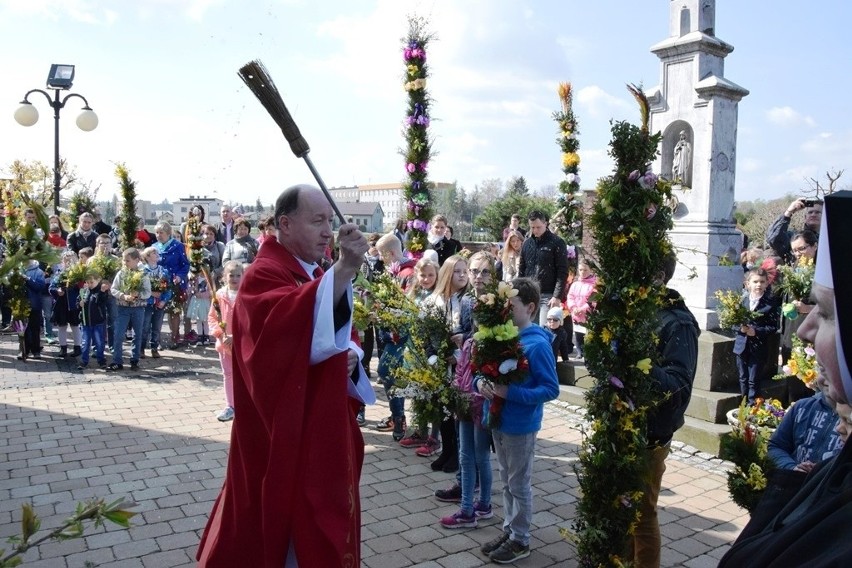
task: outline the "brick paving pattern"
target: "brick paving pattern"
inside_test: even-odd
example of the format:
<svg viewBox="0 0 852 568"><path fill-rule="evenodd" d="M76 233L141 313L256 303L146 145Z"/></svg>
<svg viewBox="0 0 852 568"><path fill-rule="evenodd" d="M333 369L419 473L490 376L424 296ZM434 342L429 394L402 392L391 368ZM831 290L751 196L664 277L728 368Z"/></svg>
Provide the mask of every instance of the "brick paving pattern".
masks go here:
<svg viewBox="0 0 852 568"><path fill-rule="evenodd" d="M0 541L20 531L20 504L32 501L45 529L55 527L73 512L77 501L96 496L108 499L127 497L138 504L131 528L88 529L84 539L46 543L25 555L26 567L77 568L88 562L101 567L146 568L192 566L196 547L225 470L231 425L214 420L223 403L218 361L213 348L193 347L178 351L163 351L163 359L142 359L139 372L77 371L76 362L54 359L57 347L45 347L43 360L16 361L17 339L10 335L0 336ZM500 531L502 489L495 471L494 516L475 529L449 530L439 526L438 519L455 511L456 505L436 502L433 491L451 485L455 475L430 470L430 460L421 458L370 427L389 413L384 400L367 411L368 427L363 428L367 452L362 477L362 565L369 568L422 567L474 567L489 564L477 548ZM713 567L748 520L746 514L729 500L725 484L726 463L678 443L668 461L659 504L663 538L662 566ZM574 471L583 423L582 410L557 401L547 405L537 448L533 481L535 504L530 557L518 562L519 567L576 566L575 551L559 531L570 527L579 495Z"/></svg>

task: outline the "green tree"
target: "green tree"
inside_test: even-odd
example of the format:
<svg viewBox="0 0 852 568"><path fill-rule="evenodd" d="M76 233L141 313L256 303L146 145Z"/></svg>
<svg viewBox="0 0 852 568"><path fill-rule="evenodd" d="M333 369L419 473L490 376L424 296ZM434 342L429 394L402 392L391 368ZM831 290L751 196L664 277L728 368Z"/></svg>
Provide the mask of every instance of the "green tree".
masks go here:
<svg viewBox="0 0 852 568"><path fill-rule="evenodd" d="M507 183L507 194L529 195L529 190L525 178L522 176L518 176L510 179Z"/></svg>
<svg viewBox="0 0 852 568"><path fill-rule="evenodd" d="M135 183L130 177L129 172L124 163L119 163L116 167L115 173L119 180L122 197L122 207L120 215L121 220L120 227L120 247L123 249L135 246L137 218L136 209L136 198Z"/></svg>
<svg viewBox="0 0 852 568"><path fill-rule="evenodd" d="M536 196L532 196L515 193L509 193L501 199L493 202L482 210L475 220L475 225L487 231L491 240L502 241L503 229L509 225L510 218L514 214L520 214L522 220L526 219L531 211L538 210L544 212L549 216L553 216L556 206L552 200Z"/></svg>

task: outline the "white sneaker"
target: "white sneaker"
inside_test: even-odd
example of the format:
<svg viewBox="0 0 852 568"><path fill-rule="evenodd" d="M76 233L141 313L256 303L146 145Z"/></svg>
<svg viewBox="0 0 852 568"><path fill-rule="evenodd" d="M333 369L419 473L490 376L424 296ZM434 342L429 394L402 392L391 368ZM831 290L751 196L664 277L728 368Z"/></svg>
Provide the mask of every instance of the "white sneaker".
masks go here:
<svg viewBox="0 0 852 568"><path fill-rule="evenodd" d="M230 421L234 419L235 413L234 408L230 406L223 409L216 417L218 421L223 422Z"/></svg>

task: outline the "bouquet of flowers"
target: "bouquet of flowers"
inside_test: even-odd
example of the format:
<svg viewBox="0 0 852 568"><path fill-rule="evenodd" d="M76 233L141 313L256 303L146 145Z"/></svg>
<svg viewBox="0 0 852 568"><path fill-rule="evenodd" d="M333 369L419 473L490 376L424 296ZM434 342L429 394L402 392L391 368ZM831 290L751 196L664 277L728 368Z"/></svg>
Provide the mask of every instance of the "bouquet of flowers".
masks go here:
<svg viewBox="0 0 852 568"><path fill-rule="evenodd" d="M120 263L119 259L111 255L102 255L96 254L87 261L86 266L90 269L100 274L102 278L111 282L112 282L115 276L120 269Z"/></svg>
<svg viewBox="0 0 852 568"><path fill-rule="evenodd" d="M479 329L473 336L475 342L471 364L472 371L481 378L496 384L508 385L514 382L520 382L525 378L528 368L528 363L521 348L518 329L512 321L510 301L518 293L508 282L490 283L486 288L485 292L478 297L473 309L473 315ZM483 425L489 428L497 428L500 424L500 415L504 401L501 397L496 397L485 403Z"/></svg>
<svg viewBox="0 0 852 568"><path fill-rule="evenodd" d="M152 293L157 292L162 293L168 290L169 286L169 282L166 278L161 276L161 277L150 278L151 289Z"/></svg>
<svg viewBox="0 0 852 568"><path fill-rule="evenodd" d="M440 421L453 412L463 413L467 410L466 398L461 396L452 383L452 367L449 362L457 347L449 338L454 332L447 323L445 310L436 306L425 304L414 325L412 325L406 338L406 349L401 364L392 371L395 381L394 395L411 399L411 407L415 423L421 426Z"/></svg>
<svg viewBox="0 0 852 568"><path fill-rule="evenodd" d="M731 290L724 291L718 290L714 295L718 301L717 310L719 314L719 324L722 329L738 328L748 323L757 317L757 314L743 305L741 293Z"/></svg>
<svg viewBox="0 0 852 568"><path fill-rule="evenodd" d="M802 301L807 299L810 296L812 284L814 279L815 268L813 259L801 256L795 266L780 266L779 270L782 276L777 286L779 290L794 300ZM782 313L789 319L796 320L799 314L795 306L792 302L787 302L782 307Z"/></svg>
<svg viewBox="0 0 852 568"><path fill-rule="evenodd" d="M400 335L406 333L417 324L419 311L413 300L404 294L401 288L391 275L383 273L376 276L362 298L365 307L378 327Z"/></svg>
<svg viewBox="0 0 852 568"><path fill-rule="evenodd" d="M792 340L792 348L790 357L787 362L783 365L781 373L772 378L778 380L783 379L789 376L795 376L801 380L812 389L817 390L815 382L817 378L815 351L812 345L803 343L794 333Z"/></svg>
<svg viewBox="0 0 852 568"><path fill-rule="evenodd" d="M755 401L753 405L747 405L744 400L738 409L736 415L739 424L748 428L763 428L774 429L778 427L786 412L781 403L778 399L764 399L759 397Z"/></svg>
<svg viewBox="0 0 852 568"><path fill-rule="evenodd" d="M59 274L59 281L63 283L67 287L79 286L84 284L91 272L87 265L82 263L74 263Z"/></svg>
<svg viewBox="0 0 852 568"><path fill-rule="evenodd" d="M426 428L429 424L440 422L454 410L458 408L458 392L451 384L450 367L445 360L440 359L438 355L432 354L426 338L423 334L415 334L408 338L402 364L394 369L393 374L395 385L391 396L408 398L417 428Z"/></svg>
<svg viewBox="0 0 852 568"><path fill-rule="evenodd" d="M143 278L144 274L139 270L127 270L124 271L122 280L120 286L120 291L125 294L132 295L137 295L143 291Z"/></svg>
<svg viewBox="0 0 852 568"><path fill-rule="evenodd" d="M760 500L767 486L768 475L776 467L773 461L768 455L768 438L762 430L750 426L748 419L749 414L743 401L738 414L739 427L734 429L733 433L722 437L720 451L720 457L735 464L735 469L728 472L728 488L734 503L751 512Z"/></svg>

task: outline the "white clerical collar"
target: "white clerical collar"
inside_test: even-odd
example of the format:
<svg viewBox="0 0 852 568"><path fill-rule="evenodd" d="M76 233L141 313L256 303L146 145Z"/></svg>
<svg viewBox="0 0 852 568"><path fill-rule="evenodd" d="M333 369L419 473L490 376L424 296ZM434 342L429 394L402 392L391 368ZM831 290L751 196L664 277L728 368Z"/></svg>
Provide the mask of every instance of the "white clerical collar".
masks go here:
<svg viewBox="0 0 852 568"><path fill-rule="evenodd" d="M307 275L312 279L314 279L313 275L315 271L319 266L318 263L309 263L304 261L298 257L294 256L294 257L299 263L303 268Z"/></svg>

